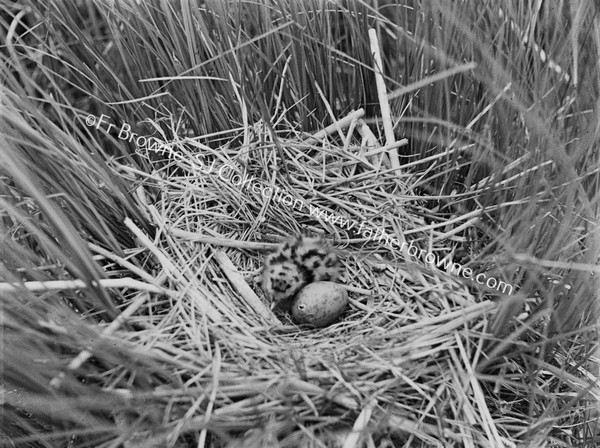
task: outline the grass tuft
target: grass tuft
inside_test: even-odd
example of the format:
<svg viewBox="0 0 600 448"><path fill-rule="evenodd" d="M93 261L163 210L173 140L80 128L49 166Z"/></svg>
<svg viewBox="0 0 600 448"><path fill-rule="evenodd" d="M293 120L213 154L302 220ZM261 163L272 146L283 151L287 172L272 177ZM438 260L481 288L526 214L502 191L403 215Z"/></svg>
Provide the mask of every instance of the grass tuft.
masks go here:
<svg viewBox="0 0 600 448"><path fill-rule="evenodd" d="M2 445L30 447L313 447L495 447L598 446L598 311L600 166L598 156L598 60L600 36L596 6L590 3L510 2L232 2L69 2L0 2L2 78L0 101L1 334ZM323 329L300 328L270 311L257 281L265 251L286 237L300 232L327 237L345 254L343 282L350 291L350 307L338 323ZM513 289L508 291L451 273L452 262ZM374 64L368 29L376 29L383 69ZM401 243L436 257L436 264L407 254ZM377 84L387 87L388 110Z"/></svg>

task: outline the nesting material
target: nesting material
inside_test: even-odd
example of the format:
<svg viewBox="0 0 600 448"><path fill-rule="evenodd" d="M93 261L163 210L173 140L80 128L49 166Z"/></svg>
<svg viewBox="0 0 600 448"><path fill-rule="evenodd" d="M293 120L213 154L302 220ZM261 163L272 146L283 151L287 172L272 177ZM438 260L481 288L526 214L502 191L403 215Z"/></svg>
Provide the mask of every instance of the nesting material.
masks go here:
<svg viewBox="0 0 600 448"><path fill-rule="evenodd" d="M286 138L279 136L285 158L280 160L268 134L248 134L249 150L243 165L236 159L241 149L213 142L197 147L188 140L171 143L171 151L155 163L156 172L145 179L144 186L158 196L155 203L146 207L158 230L152 250L140 247L152 259L159 253L174 265L161 262L155 274L175 295L148 301L143 316L133 317L149 328L140 343L172 354L173 362L187 386L205 390L218 387L210 405L215 414L198 417L203 425L232 425L232 432L245 439L277 410L278 417L292 412L301 418L300 423L284 424L276 436L285 447L287 440L301 440L304 447L337 428L333 425L320 429L310 418L327 411L334 421L349 423L345 416L358 416L365 407L359 397L377 397L373 407L373 420L404 423L385 429L427 442L440 441L439 422L457 421L444 431L444 441L481 438L480 428L493 424L480 409L482 403L463 380L469 373L459 352L466 350L471 358L477 358L494 303L475 300L462 280L406 255L391 238L434 252L447 253L455 236L424 220L417 201L411 201L413 176L386 168L385 153L371 154L372 164L359 155L366 149L356 128L347 131L344 148L335 136L321 134L318 143L290 127ZM317 278L295 299L300 308L289 314L270 311L271 300L263 290L262 268L269 251L285 246L291 235L316 235L334 249L344 267L334 285ZM440 411L433 405L441 399L461 402L461 406ZM428 414L426 421L407 414L407 409L419 409L425 402ZM210 367L217 346L221 355L216 376ZM308 437L301 427L312 427L316 433ZM264 303L258 306L248 288ZM231 141L245 140L232 132ZM281 170L280 163L286 163L288 176ZM244 378L243 390L239 389L240 378ZM472 424L463 426L468 416ZM314 243L312 249L325 248Z"/></svg>

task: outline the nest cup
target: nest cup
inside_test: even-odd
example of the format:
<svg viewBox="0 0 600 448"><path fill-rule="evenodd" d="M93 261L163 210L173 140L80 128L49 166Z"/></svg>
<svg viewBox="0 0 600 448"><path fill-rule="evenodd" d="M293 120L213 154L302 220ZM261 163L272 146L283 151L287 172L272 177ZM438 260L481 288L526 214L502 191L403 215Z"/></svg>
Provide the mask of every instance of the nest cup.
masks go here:
<svg viewBox="0 0 600 448"><path fill-rule="evenodd" d="M173 329L163 337L176 346L195 367L187 368L182 378L202 389L218 381L218 393L213 405L214 413L235 440L248 440L268 434L284 446L301 446L309 440L348 436L358 415L368 406L376 420L401 438L411 435L426 441L438 435L438 423L449 416L433 407L424 419L408 412L421 406L424 395L436 392L447 398L470 397L458 372L465 372L462 356L472 358L481 344L480 334L487 327L487 316L495 307L490 301L477 302L463 282L436 268L408 256L381 233L401 239L401 230L423 225L412 204L393 193L412 182L411 176L386 170L387 158L382 154L370 160L360 154L365 148L341 149L325 140L316 144L292 137L283 141L282 159L277 158L275 145L261 146L259 139L243 149L196 147L187 143L172 144L173 157L156 165L165 182L147 182L146 188L159 192L157 207L166 235L158 241L160 250L177 267L180 298L154 311L161 316L160 327ZM301 232L324 236L341 251L347 269L340 281L350 287L350 305L338 322L320 329L298 327L285 317L280 320L272 314L257 281L265 251L289 236ZM214 363L215 351L219 351L219 370L216 378L204 367ZM485 418L476 412L476 398L471 396L463 405L472 407L477 420ZM419 247L427 236L413 236L412 246ZM407 433L396 426L398 422L414 423ZM466 429L476 437L478 424ZM447 437L463 437L449 430ZM342 216L349 224L331 216Z"/></svg>

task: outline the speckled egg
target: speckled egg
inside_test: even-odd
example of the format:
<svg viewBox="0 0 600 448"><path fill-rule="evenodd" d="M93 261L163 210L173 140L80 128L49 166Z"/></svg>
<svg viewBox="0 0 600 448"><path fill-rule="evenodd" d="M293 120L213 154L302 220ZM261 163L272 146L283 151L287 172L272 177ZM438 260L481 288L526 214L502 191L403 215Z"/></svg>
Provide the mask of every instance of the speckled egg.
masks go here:
<svg viewBox="0 0 600 448"><path fill-rule="evenodd" d="M292 306L292 317L294 321L299 324L308 324L318 327L323 327L332 323L339 317L346 307L348 302L347 290L337 283L325 281L319 281L307 285L299 292Z"/></svg>

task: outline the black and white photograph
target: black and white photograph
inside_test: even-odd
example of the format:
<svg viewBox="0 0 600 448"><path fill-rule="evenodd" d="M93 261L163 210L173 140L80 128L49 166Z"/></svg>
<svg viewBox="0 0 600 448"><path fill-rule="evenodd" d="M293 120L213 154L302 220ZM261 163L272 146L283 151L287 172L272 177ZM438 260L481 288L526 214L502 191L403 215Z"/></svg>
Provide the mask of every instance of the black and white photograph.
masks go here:
<svg viewBox="0 0 600 448"><path fill-rule="evenodd" d="M600 3L581 0L0 0L0 448L598 448L600 437Z"/></svg>

